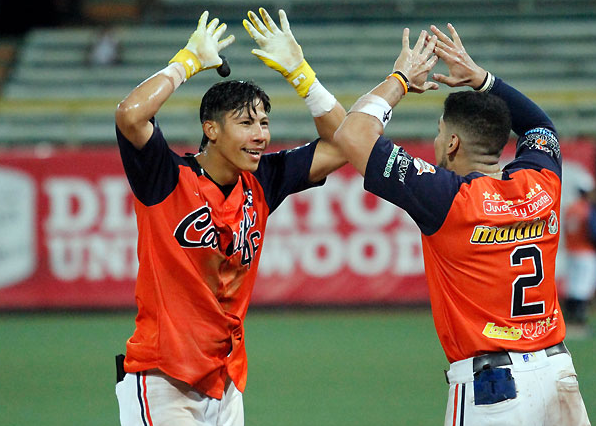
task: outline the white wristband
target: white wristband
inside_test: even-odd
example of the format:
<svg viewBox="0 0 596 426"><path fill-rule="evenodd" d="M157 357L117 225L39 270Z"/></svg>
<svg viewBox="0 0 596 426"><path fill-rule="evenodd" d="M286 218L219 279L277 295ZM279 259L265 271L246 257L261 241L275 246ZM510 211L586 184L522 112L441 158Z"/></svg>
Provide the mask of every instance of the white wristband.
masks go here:
<svg viewBox="0 0 596 426"><path fill-rule="evenodd" d="M476 91L481 92L489 92L492 88L494 84L495 78L490 72L487 72L487 76L483 84L480 88L476 89Z"/></svg>
<svg viewBox="0 0 596 426"><path fill-rule="evenodd" d="M306 104L310 111L313 117L319 117L326 114L332 110L337 102L336 98L329 92L325 88L319 81L318 79L315 79L308 91L307 95L304 99Z"/></svg>
<svg viewBox="0 0 596 426"><path fill-rule="evenodd" d="M359 112L367 114L377 118L380 121L384 128L390 120L392 116L392 108L385 99L376 95L368 93L360 97L351 108L348 113Z"/></svg>
<svg viewBox="0 0 596 426"><path fill-rule="evenodd" d="M183 65L177 62L173 62L163 69L155 74L161 74L171 78L174 86L175 91L180 85L186 81L186 72Z"/></svg>

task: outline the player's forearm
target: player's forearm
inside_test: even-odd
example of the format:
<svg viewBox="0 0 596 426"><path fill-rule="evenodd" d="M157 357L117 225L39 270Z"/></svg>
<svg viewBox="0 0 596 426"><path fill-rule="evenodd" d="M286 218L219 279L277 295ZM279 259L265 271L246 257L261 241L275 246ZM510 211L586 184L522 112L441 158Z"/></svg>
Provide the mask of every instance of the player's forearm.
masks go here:
<svg viewBox="0 0 596 426"><path fill-rule="evenodd" d="M116 124L120 130L134 146L139 149L143 147L150 137L154 126L148 121L156 115L161 107L174 92L183 80L183 70L179 64L172 64L167 67L146 80L134 89L118 106L116 112Z"/></svg>
<svg viewBox="0 0 596 426"><path fill-rule="evenodd" d="M402 86L397 79L393 78L389 78L379 84L368 93L381 97L386 100L391 108L395 107L405 95L405 92Z"/></svg>
<svg viewBox="0 0 596 426"><path fill-rule="evenodd" d="M317 182L323 179L333 172L348 163L346 158L345 160L343 153L336 146L329 142L321 140L319 140L314 154L313 159L309 173L309 180L312 182Z"/></svg>
<svg viewBox="0 0 596 426"><path fill-rule="evenodd" d="M346 164L347 160L341 151L333 143L333 137L335 132L340 126L346 115L345 108L339 103L335 101L335 105L327 114L313 118L320 138L313 160L310 171L309 178L311 182L317 182L324 178L329 174Z"/></svg>
<svg viewBox="0 0 596 426"><path fill-rule="evenodd" d="M346 116L346 111L340 103L336 101L335 104L331 110L323 115L314 117L313 118L320 139L324 141L331 142L334 134Z"/></svg>
<svg viewBox="0 0 596 426"><path fill-rule="evenodd" d="M373 116L360 112L350 112L344 121L334 135L333 144L342 154L356 169L360 174L364 176L369 157L373 147L379 136L383 134L383 127L380 121Z"/></svg>
<svg viewBox="0 0 596 426"><path fill-rule="evenodd" d="M507 104L511 113L512 119L512 129L517 135L521 136L527 131L534 128L541 127L555 131L554 124L543 110L531 100L523 94L507 84L499 78L495 78L494 84L489 93L497 96L504 100Z"/></svg>
<svg viewBox="0 0 596 426"><path fill-rule="evenodd" d="M333 142L347 160L364 176L366 168L371 151L378 138L384 133L384 128L391 118L393 108L406 95L406 90L398 79L390 77L379 84L368 93L364 95L355 102L341 126L335 134Z"/></svg>

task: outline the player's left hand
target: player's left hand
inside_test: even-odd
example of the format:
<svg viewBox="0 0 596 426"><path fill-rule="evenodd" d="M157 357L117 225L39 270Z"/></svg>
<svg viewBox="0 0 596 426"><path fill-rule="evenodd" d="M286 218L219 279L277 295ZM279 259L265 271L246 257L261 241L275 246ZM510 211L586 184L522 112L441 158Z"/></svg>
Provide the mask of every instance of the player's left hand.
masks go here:
<svg viewBox="0 0 596 426"><path fill-rule="evenodd" d="M405 28L402 35L402 50L399 56L395 61L393 70L402 72L408 78L410 85L409 91L417 93L422 93L428 90L437 90L440 86L435 82L427 81L428 74L437 63L438 59L433 53L437 39L436 35L427 40L427 31L422 31L414 47L410 50L409 41L409 28Z"/></svg>
<svg viewBox="0 0 596 426"><path fill-rule="evenodd" d="M284 10L279 10L280 28L276 24L264 8L259 8L261 19L252 11L248 12L249 21L244 18L243 23L246 30L259 46L261 48L250 51L269 67L281 73L296 90L300 96L305 97L315 78L315 73L305 60L302 50L292 34L288 20Z"/></svg>
<svg viewBox="0 0 596 426"><path fill-rule="evenodd" d="M475 88L481 86L483 81L486 76L487 71L482 68L475 63L466 51L460 38L453 25L448 24L448 28L450 32L451 38L445 34L434 25L431 26L431 30L438 38L435 50L436 55L448 66L449 72L448 76L436 73L433 75L433 79L441 83L446 84L451 87L468 86Z"/></svg>

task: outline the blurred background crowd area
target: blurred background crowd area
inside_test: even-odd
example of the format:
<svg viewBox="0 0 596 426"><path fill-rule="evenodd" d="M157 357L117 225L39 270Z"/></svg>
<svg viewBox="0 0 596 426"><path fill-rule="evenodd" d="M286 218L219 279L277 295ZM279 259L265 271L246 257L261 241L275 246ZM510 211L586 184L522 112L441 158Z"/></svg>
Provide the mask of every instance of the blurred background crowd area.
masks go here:
<svg viewBox="0 0 596 426"><path fill-rule="evenodd" d="M547 111L557 126L563 140L585 137L593 139L596 135L596 3L592 0L342 0L265 0L258 2L238 0L52 0L34 3L3 0L0 4L0 148L45 143L73 146L114 144L113 116L116 105L133 87L158 70L185 44L203 10L227 23L228 33L236 35L236 42L223 52L229 60L232 70L230 78L254 80L272 96L271 125L273 140L293 142L312 139L315 135L309 112L283 79L263 65L250 51L255 45L240 23L248 11L264 6L275 16L280 7L287 12L294 34L319 78L346 108L386 76L400 50L402 28L409 26L413 36L433 23L443 28L451 21L458 30L468 51L476 62L529 95ZM206 87L220 79L213 70L196 76L172 97L160 112L159 118L171 142L196 144L201 139L197 105ZM436 135L436 121L441 112L442 102L449 89L445 87L437 92L408 96L396 110L386 134L396 139L430 141Z"/></svg>

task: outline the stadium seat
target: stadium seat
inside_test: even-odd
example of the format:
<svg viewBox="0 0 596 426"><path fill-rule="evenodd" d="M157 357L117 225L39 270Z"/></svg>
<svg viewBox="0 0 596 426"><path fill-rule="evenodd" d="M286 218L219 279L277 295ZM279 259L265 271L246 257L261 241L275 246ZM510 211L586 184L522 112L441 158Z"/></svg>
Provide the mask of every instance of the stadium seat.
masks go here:
<svg viewBox="0 0 596 426"><path fill-rule="evenodd" d="M163 67L186 40L196 23L196 16L180 25L171 25L174 19L165 14L160 21L114 26L112 30L121 47L120 61L110 66L92 66L89 62L89 52L102 27L37 29L28 33L16 55L12 71L5 82L0 107L0 144L33 143L49 140L73 144L114 142L113 116L117 103L140 82ZM550 15L570 3L556 0L492 0L485 2L458 0L448 2L436 0L394 1L392 8L410 8L425 16L408 24L414 35L431 23L445 24L448 4L455 8L488 8L485 3L497 8L481 19L452 19L475 61L530 95L551 115L563 136L596 135L596 34L596 7L592 1L573 1L586 16ZM316 8L318 3L311 0L285 1L289 9L293 32L321 81L348 108L360 95L374 86L390 71L401 44L402 21L354 19L349 23L339 15L333 19L294 22L293 15L298 7ZM216 0L223 7L235 8L227 33L236 34L236 42L225 51L232 69L231 78L252 79L272 96L271 124L274 140L311 140L315 135L314 126L305 106L283 79L263 65L250 51L255 45L240 24L239 8L246 11L247 5L234 0ZM197 75L173 95L160 112L158 118L172 142L191 142L199 140L198 105L206 88L220 79L214 71L208 71ZM393 138L432 139L436 131L434 124L440 114L444 97L452 89L446 88L422 96L410 94L396 110L386 133ZM160 0L159 7L179 10L196 9L188 18L204 8L194 0ZM516 4L516 19L496 19L498 8ZM329 7L338 10L354 3L332 0ZM530 9L539 14L541 19L522 19ZM273 11L278 5L262 3ZM445 72L444 65L438 64L437 71ZM371 8L371 2L359 2Z"/></svg>

